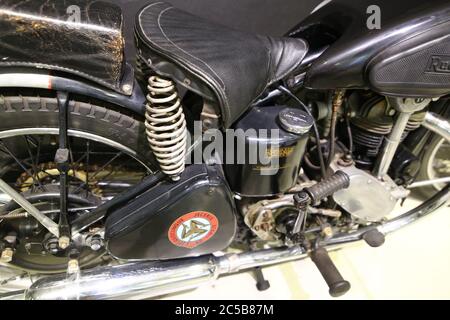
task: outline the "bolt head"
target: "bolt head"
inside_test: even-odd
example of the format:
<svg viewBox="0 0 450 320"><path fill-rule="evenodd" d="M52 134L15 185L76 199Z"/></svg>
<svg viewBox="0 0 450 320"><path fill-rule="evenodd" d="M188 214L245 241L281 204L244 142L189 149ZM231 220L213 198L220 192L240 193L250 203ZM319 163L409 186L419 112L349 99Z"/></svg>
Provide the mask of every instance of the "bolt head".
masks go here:
<svg viewBox="0 0 450 320"><path fill-rule="evenodd" d="M91 243L91 248L93 251L97 251L101 249L101 247L102 247L100 243L93 243L92 245Z"/></svg>
<svg viewBox="0 0 450 320"><path fill-rule="evenodd" d="M12 261L14 251L10 248L7 248L2 251L0 259L1 262L8 263Z"/></svg>
<svg viewBox="0 0 450 320"><path fill-rule="evenodd" d="M128 84L122 86L122 90L127 94L131 94L132 92L132 86Z"/></svg>
<svg viewBox="0 0 450 320"><path fill-rule="evenodd" d="M96 251L100 250L103 246L103 243L102 239L98 238L95 238L91 240L90 246L91 250Z"/></svg>
<svg viewBox="0 0 450 320"><path fill-rule="evenodd" d="M329 238L333 236L333 231L331 227L329 226L325 227L322 231L323 235L328 238Z"/></svg>
<svg viewBox="0 0 450 320"><path fill-rule="evenodd" d="M68 263L67 273L70 274L74 274L79 272L79 265L78 260L74 259L70 259Z"/></svg>
<svg viewBox="0 0 450 320"><path fill-rule="evenodd" d="M70 240L67 236L63 236L58 239L58 244L60 248L64 250L65 249L69 246L70 242Z"/></svg>

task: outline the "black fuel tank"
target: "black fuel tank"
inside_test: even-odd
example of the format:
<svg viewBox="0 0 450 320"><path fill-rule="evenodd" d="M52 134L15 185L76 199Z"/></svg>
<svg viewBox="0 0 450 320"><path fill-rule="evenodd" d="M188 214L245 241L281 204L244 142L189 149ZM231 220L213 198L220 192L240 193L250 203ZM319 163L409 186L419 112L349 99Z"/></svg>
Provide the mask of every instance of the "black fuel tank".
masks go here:
<svg viewBox="0 0 450 320"><path fill-rule="evenodd" d="M446 0L425 1L421 0L333 0L316 11L290 31L289 36L305 38L313 50L326 46L330 46L311 66L307 72L306 87L317 89L356 88L371 88L386 95L424 97L444 95L450 92L450 71L444 67L449 61L450 51L450 1ZM374 4L380 8L381 20L381 28L370 30L366 22L372 13L368 8Z"/></svg>
<svg viewBox="0 0 450 320"><path fill-rule="evenodd" d="M165 181L150 189L128 204L109 215L106 221L105 236L109 252L117 258L129 260L161 260L197 256L211 253L222 250L229 246L234 237L236 225L235 208L233 196L225 180L220 166L198 165L188 166L178 182Z"/></svg>

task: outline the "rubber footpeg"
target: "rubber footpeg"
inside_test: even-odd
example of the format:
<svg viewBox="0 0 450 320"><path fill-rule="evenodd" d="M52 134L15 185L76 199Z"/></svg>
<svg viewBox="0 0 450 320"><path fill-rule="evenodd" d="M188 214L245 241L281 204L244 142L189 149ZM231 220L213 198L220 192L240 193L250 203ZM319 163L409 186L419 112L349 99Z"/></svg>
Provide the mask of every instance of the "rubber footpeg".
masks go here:
<svg viewBox="0 0 450 320"><path fill-rule="evenodd" d="M368 245L372 247L378 247L384 244L385 240L385 236L379 231L377 229L373 229L363 234L363 238Z"/></svg>
<svg viewBox="0 0 450 320"><path fill-rule="evenodd" d="M327 284L329 288L329 294L333 297L338 297L343 295L349 291L351 287L350 283L344 279L332 261L327 251L323 248L319 248L311 252L311 258L314 263L319 270Z"/></svg>
<svg viewBox="0 0 450 320"><path fill-rule="evenodd" d="M264 278L264 275L261 268L260 267L256 267L254 270L254 272L256 276L257 283L256 286L259 292L260 291L264 291L270 288L270 284L269 281Z"/></svg>
<svg viewBox="0 0 450 320"><path fill-rule="evenodd" d="M269 289L270 287L270 285L269 281L265 280L263 282L259 282L256 284L256 288L257 286L258 291L264 291Z"/></svg>

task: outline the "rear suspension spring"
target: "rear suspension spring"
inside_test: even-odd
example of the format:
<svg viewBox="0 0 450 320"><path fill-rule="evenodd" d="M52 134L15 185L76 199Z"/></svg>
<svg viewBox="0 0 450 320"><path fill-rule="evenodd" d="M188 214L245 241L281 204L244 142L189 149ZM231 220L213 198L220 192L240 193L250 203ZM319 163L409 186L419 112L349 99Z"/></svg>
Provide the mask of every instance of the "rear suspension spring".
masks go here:
<svg viewBox="0 0 450 320"><path fill-rule="evenodd" d="M179 96L175 84L172 80L166 79L156 76L151 76L148 81L148 89L145 122L147 139L154 154L163 172L169 176L175 181L178 180L185 167L185 163L187 136L186 122L185 117Z"/></svg>

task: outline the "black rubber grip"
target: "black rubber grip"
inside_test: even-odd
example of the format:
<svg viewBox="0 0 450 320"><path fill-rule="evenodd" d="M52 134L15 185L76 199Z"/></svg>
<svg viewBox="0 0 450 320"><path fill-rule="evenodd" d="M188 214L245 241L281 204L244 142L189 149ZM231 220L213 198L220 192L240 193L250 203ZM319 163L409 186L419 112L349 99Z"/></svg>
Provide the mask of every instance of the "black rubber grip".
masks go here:
<svg viewBox="0 0 450 320"><path fill-rule="evenodd" d="M344 280L329 256L327 251L323 248L319 248L311 252L311 258L319 270L327 284L329 288L329 294L333 297L337 297L342 295L349 291L351 286L348 281Z"/></svg>
<svg viewBox="0 0 450 320"><path fill-rule="evenodd" d="M350 183L350 179L348 175L342 171L337 171L331 176L312 186L305 189L311 199L313 205L318 205L321 200L329 196L342 189L348 188Z"/></svg>

